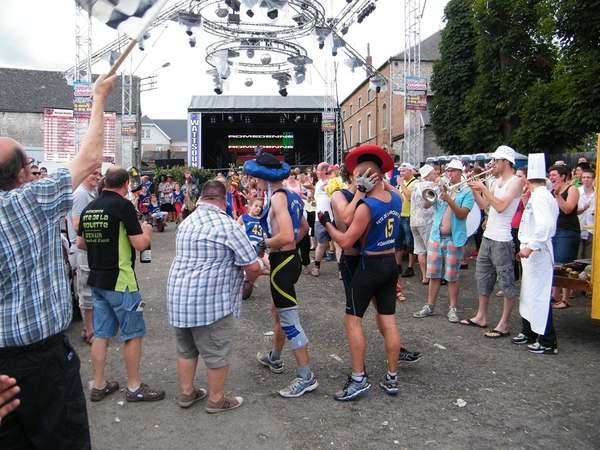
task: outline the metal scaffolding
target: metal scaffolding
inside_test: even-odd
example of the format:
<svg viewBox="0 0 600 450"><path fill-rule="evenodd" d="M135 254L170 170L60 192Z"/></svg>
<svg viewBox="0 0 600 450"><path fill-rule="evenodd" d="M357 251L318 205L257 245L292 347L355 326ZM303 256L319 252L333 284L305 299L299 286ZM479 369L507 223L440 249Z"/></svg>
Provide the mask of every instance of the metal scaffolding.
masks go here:
<svg viewBox="0 0 600 450"><path fill-rule="evenodd" d="M77 5L75 13L76 33L75 41L76 45L75 54L75 65L70 73L65 74L74 82L90 82L91 78L92 28L91 19L86 11ZM82 118L74 115L73 119L74 129L74 154L77 155L89 124L89 119Z"/></svg>
<svg viewBox="0 0 600 450"><path fill-rule="evenodd" d="M408 162L418 165L423 158L422 120L420 111L416 110L406 110L406 81L407 77L421 77L420 65L420 27L421 15L420 0L405 0L405 40L404 63L405 118L404 132L403 162Z"/></svg>

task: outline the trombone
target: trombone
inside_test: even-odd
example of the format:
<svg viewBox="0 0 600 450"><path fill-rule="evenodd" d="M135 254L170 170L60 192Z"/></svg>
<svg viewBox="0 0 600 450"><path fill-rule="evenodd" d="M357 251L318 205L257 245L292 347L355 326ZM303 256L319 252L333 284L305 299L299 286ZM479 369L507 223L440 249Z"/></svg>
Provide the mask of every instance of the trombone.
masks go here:
<svg viewBox="0 0 600 450"><path fill-rule="evenodd" d="M463 185L481 178L482 176L487 174L493 171L493 167L478 174L453 185L448 185L447 183L441 182L434 188L424 189L422 193L422 199L430 203L434 203L438 201L440 196L441 196L442 192L449 192L457 188L461 188ZM483 181L485 182L491 175L488 175Z"/></svg>

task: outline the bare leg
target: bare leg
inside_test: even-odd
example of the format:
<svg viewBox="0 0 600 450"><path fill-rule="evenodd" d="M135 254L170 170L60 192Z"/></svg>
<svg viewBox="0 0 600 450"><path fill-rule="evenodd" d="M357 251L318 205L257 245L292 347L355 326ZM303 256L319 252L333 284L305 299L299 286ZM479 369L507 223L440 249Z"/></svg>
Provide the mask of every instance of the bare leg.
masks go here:
<svg viewBox="0 0 600 450"><path fill-rule="evenodd" d="M511 298L504 298L504 306L502 315L500 320L495 329L504 333L508 332L509 330L508 324L511 313L513 308L516 301L516 296Z"/></svg>
<svg viewBox="0 0 600 450"><path fill-rule="evenodd" d="M209 390L209 400L213 403L219 403L224 395L224 388L226 380L228 375L229 365L218 368L207 368L207 374Z"/></svg>
<svg viewBox="0 0 600 450"><path fill-rule="evenodd" d="M194 380L197 366L198 362L198 356L194 357L196 358L185 359L177 356L177 363L178 373L183 394L190 395L194 392Z"/></svg>
<svg viewBox="0 0 600 450"><path fill-rule="evenodd" d="M139 368L141 359L141 348L142 336L125 341L124 345L123 352L127 374L127 387L131 390L136 389L141 383L139 372Z"/></svg>
<svg viewBox="0 0 600 450"><path fill-rule="evenodd" d="M380 315L380 321L383 329L382 333L385 341L386 353L388 364L388 369L390 373L395 373L397 370L399 353L401 344L399 331L397 326L395 313L390 315Z"/></svg>
<svg viewBox="0 0 600 450"><path fill-rule="evenodd" d="M105 367L107 351L108 339L95 338L92 343L91 355L94 378L94 388L99 389L104 388L106 384L105 371Z"/></svg>
<svg viewBox="0 0 600 450"><path fill-rule="evenodd" d="M82 319L84 326L85 335L88 336L92 333L94 332L93 321L93 316L94 310L92 309L84 309L80 308Z"/></svg>
<svg viewBox="0 0 600 450"><path fill-rule="evenodd" d="M324 243L319 243L316 248L315 253L315 261L318 262L322 260L324 254L328 244L326 242Z"/></svg>
<svg viewBox="0 0 600 450"><path fill-rule="evenodd" d="M481 326L487 326L487 315L489 299L489 296L485 296L480 294L478 298L479 298L479 307L476 316L471 319L473 322Z"/></svg>
<svg viewBox="0 0 600 450"><path fill-rule="evenodd" d="M352 363L352 372L357 373L363 372L364 368L364 359L366 342L362 328L362 318L346 314L344 318L344 324L346 331L350 355ZM397 351L399 351L399 347L398 345ZM395 360L397 363L397 355Z"/></svg>
<svg viewBox="0 0 600 450"><path fill-rule="evenodd" d="M441 283L441 278L431 278L429 283L428 290L428 304L434 306L440 289Z"/></svg>
<svg viewBox="0 0 600 450"><path fill-rule="evenodd" d="M281 327L279 315L277 311L273 302L271 302L271 308L270 308L274 323L273 327L274 335L274 341L273 346L275 350L282 351L284 346L286 337L285 333Z"/></svg>
<svg viewBox="0 0 600 450"><path fill-rule="evenodd" d="M417 256L419 264L422 274L422 281L423 283L427 283L428 278L426 276L426 271L427 255L425 254L420 254Z"/></svg>
<svg viewBox="0 0 600 450"><path fill-rule="evenodd" d="M456 282L448 282L448 289L449 301L450 307L455 307L457 306L459 291L459 285L458 281L454 281Z"/></svg>

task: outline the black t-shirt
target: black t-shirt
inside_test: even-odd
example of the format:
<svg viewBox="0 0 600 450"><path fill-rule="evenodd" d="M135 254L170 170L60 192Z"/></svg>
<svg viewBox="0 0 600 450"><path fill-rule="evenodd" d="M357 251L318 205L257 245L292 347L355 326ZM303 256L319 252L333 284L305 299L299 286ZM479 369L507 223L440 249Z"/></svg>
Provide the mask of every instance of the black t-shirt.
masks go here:
<svg viewBox="0 0 600 450"><path fill-rule="evenodd" d="M142 229L137 217L133 204L116 192L103 190L100 196L88 204L81 213L78 235L83 237L86 241L90 271L88 284L93 287L120 292L124 292L127 287L131 293L139 290L134 270L135 253L128 236L142 234Z"/></svg>

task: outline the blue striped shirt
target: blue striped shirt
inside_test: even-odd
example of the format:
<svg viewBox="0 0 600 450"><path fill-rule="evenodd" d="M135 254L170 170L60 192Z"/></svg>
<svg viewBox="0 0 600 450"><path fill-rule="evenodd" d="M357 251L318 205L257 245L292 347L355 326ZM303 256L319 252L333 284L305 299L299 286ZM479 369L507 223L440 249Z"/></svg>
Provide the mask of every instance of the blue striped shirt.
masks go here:
<svg viewBox="0 0 600 450"><path fill-rule="evenodd" d="M61 244L59 219L69 213L72 208L72 183L69 171L64 168L58 170L45 179L27 183L11 191L0 191L0 347L16 347L36 343L66 329L72 318L72 308Z"/></svg>
<svg viewBox="0 0 600 450"><path fill-rule="evenodd" d="M195 212L183 221L177 230L176 241L176 255L170 270L167 283L167 308L170 324L178 328L187 328L208 325L232 313L237 317L241 316L242 290L244 273L242 267L257 261L255 250L243 228L222 210L216 206L201 202Z"/></svg>

